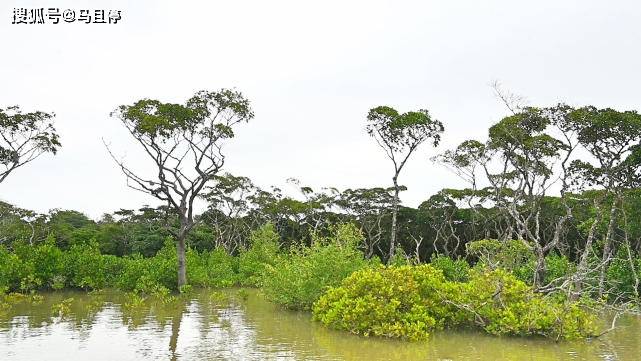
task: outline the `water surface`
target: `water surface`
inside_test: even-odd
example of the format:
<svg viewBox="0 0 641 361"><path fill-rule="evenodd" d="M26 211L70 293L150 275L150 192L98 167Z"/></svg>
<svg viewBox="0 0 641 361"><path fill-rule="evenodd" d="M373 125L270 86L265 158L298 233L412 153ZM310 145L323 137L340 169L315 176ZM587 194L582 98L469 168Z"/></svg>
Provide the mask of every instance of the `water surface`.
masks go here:
<svg viewBox="0 0 641 361"><path fill-rule="evenodd" d="M361 360L486 360L490 361L601 360L641 360L641 319L630 316L620 319L618 329L597 340L556 343L550 340L491 336L475 332L451 331L435 332L427 342L407 342L377 338L367 338L327 329L312 321L309 313L286 311L268 302L255 290L241 291L233 289L224 291L198 290L190 297L166 303L152 302L140 307L127 306L128 301L122 293L108 291L97 294L66 292L45 294L43 302L34 305L28 302L19 303L8 309L0 311L0 360L63 360L67 361L84 360ZM62 316L54 306L67 298L74 298Z"/></svg>

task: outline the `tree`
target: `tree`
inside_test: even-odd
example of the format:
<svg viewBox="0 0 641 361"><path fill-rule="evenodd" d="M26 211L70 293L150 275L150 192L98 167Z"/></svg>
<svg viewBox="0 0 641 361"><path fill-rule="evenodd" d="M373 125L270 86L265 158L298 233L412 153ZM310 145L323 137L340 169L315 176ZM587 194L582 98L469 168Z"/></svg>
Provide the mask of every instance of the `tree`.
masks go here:
<svg viewBox="0 0 641 361"><path fill-rule="evenodd" d="M399 195L401 188L398 183L398 177L409 158L422 143L431 140L433 146L437 146L444 128L441 122L432 118L427 110L423 109L400 114L395 109L385 106L380 106L370 110L367 117L368 123L366 127L367 133L376 140L378 144L385 152L394 165L394 174L393 178L394 194L392 212L392 222L388 260L392 258L395 252L397 227L397 219L399 204Z"/></svg>
<svg viewBox="0 0 641 361"><path fill-rule="evenodd" d="M26 240L31 246L46 237L47 231L45 226L47 219L46 215L39 214L33 211L19 208L7 203L0 201L0 245L11 246L15 241Z"/></svg>
<svg viewBox="0 0 641 361"><path fill-rule="evenodd" d="M432 244L433 251L438 255L440 254L439 249L439 244L444 255L451 258L455 258L458 252L461 241L457 227L461 220L458 216L460 212L457 203L457 196L464 192L448 189L443 189L431 197L420 205L418 215L422 217L421 221L434 232L434 236ZM417 260L420 260L419 247L422 241L422 237L411 236L415 239L416 247L415 255Z"/></svg>
<svg viewBox="0 0 641 361"><path fill-rule="evenodd" d="M211 225L215 238L215 247L224 247L231 255L238 249L246 248L251 230L261 224L253 224L252 217L247 217L253 206L249 199L260 190L246 177L227 174L215 177L215 185L207 188L203 198L207 200L209 204L208 208L201 216L204 223Z"/></svg>
<svg viewBox="0 0 641 361"><path fill-rule="evenodd" d="M111 115L121 120L125 127L154 163L157 173L154 178L146 178L134 172L108 150L127 178L127 183L130 187L149 194L166 203L169 208L179 216L179 229L171 231L176 239L178 266L178 287L187 284L186 274L185 239L196 224L194 210L194 202L204 188L221 170L225 162L225 157L222 151L222 143L227 139L234 137L233 127L240 123L249 121L254 115L249 102L240 92L226 89L215 91L199 91L184 104L163 103L157 100L143 99L131 105L121 105Z"/></svg>
<svg viewBox="0 0 641 361"><path fill-rule="evenodd" d="M392 189L379 187L375 188L370 188L348 189L343 192L337 202L338 206L350 215L360 225L360 229L364 236L362 245L366 258L369 259L374 255L376 250L380 250L379 244L385 233L385 226L389 217L393 202Z"/></svg>
<svg viewBox="0 0 641 361"><path fill-rule="evenodd" d="M492 185L497 191L497 196L502 189L511 189L510 197L501 197L500 205L505 208L514 223L515 233L536 256L536 262L533 283L535 287L541 287L545 274L545 255L558 244L561 231L570 214L560 217L557 224L557 234L550 240L545 239L541 227L541 204L545 199L548 190L555 181L566 179L565 172L554 179L554 168L561 158L564 169L573 147L571 148L545 131L552 125L557 113L566 114L569 110L564 105L558 108L541 109L533 108L525 108L520 112L506 118L490 128L488 146L488 150L502 160L505 166L500 174L486 174ZM561 189L562 195L565 189Z"/></svg>
<svg viewBox="0 0 641 361"><path fill-rule="evenodd" d="M524 108L508 107L514 114L504 118L490 128L487 142L469 141L464 142L455 150L444 153L440 160L454 169L457 174L468 181L475 191L478 184L476 171L478 168L489 185L492 203L506 221L507 228L500 233L500 240L507 241L515 237L537 257L533 278L533 285L538 288L542 287L546 269L545 256L557 246L567 221L571 218L571 210L567 205L568 175L567 166L577 143L568 136L574 129L568 119L572 109L564 105L548 108ZM561 201L565 206L566 213L549 221L555 226L551 237L541 225L542 205L547 198L547 192L557 182L561 182ZM556 138L551 135L552 128L563 135L562 140Z"/></svg>
<svg viewBox="0 0 641 361"><path fill-rule="evenodd" d="M641 170L641 117L634 111L620 112L610 109L597 109L593 107L574 108L560 104L550 108L508 107L513 113L490 128L488 139L485 143L470 141L463 142L459 147L440 156L439 160L454 170L456 174L469 182L474 191L479 183L476 172L480 170L492 193L491 203L483 199L479 204L490 204L501 213L508 227L497 234L500 240L519 239L534 255L533 285L540 291L565 290L575 298L584 292L584 286L598 282L598 296L604 295L607 268L617 251L615 239L627 222L622 207L627 189L638 187ZM578 260L576 272L543 285L546 274L546 256L555 249L567 249L570 244L568 236L571 231ZM560 198L550 197L548 191L559 186ZM596 258L591 256L602 248L600 264L593 264ZM624 238L624 251L629 249L629 240ZM601 236L604 242L596 243Z"/></svg>
<svg viewBox="0 0 641 361"><path fill-rule="evenodd" d="M639 180L641 173L641 116L635 111L625 111L621 112L611 109L599 109L589 106L575 110L572 115L577 125L578 141L589 153L596 162L577 159L571 163L570 169L575 176L575 182L581 187L596 187L602 190L599 197L595 198L594 205L597 213L591 228L578 269L579 276L584 275L588 270L588 257L592 249L592 244L596 227L602 219L608 219L608 224L603 243L603 249L599 271L598 296L601 297L604 293L606 270L615 252L613 241L615 234L615 225L621 211L625 190L639 186ZM576 281L576 287L580 292L582 276ZM606 203L610 204L607 216L602 213L607 211ZM609 202L608 197L613 199Z"/></svg>
<svg viewBox="0 0 641 361"><path fill-rule="evenodd" d="M0 109L0 183L6 179L11 172L20 167L34 160L44 153L51 153L55 154L60 146L59 137L51 121L56 114L39 111L23 113L18 106L12 106L5 109Z"/></svg>

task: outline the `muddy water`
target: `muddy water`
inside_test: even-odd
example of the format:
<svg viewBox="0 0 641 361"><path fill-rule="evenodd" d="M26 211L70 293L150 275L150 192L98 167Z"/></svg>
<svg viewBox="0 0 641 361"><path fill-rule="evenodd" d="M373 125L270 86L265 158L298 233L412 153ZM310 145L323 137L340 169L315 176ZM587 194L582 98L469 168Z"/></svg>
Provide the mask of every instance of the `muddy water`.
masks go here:
<svg viewBox="0 0 641 361"><path fill-rule="evenodd" d="M0 360L157 360L432 360L529 360L533 361L556 360L641 360L641 319L634 317L620 318L618 329L598 340L556 343L545 339L502 338L471 332L445 331L434 333L428 342L415 343L375 338L360 337L337 331L329 330L312 321L309 313L285 311L268 302L255 290L241 291L233 289L221 291L198 290L187 298L164 303L158 302L133 307L121 292L104 292L99 294L73 293L66 292L46 294L42 303L20 302L7 309L0 309ZM73 297L61 314L57 303Z"/></svg>

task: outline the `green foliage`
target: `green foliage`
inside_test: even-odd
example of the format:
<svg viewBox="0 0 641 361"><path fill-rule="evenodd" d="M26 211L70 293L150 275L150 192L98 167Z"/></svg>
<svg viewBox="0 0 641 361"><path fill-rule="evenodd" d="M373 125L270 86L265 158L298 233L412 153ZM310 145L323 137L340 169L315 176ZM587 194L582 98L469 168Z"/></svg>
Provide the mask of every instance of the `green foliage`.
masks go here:
<svg viewBox="0 0 641 361"><path fill-rule="evenodd" d="M249 294L247 290L245 289L240 289L239 291L238 289L237 295L241 300L246 301L248 300L249 296Z"/></svg>
<svg viewBox="0 0 641 361"><path fill-rule="evenodd" d="M23 165L31 161L44 153L50 153L55 154L61 145L59 139L59 137L53 125L53 119L56 114L37 111L24 113L18 106L11 106L4 109L0 108L0 133L3 135L0 138L0 183L14 170Z"/></svg>
<svg viewBox="0 0 641 361"><path fill-rule="evenodd" d="M234 117L234 122L248 122L254 115L249 102L240 92L222 88L218 91L199 91L183 105L179 104L164 103L157 100L143 99L130 106L122 105L111 115L118 117L131 126L135 133L149 138L168 138L173 135L191 131L200 133L210 139L229 138L233 137L233 132L228 122L217 119L217 114L224 113Z"/></svg>
<svg viewBox="0 0 641 361"><path fill-rule="evenodd" d="M357 228L350 224L345 224L334 229L333 235L327 238L315 237L313 245L309 247L294 248L287 257L280 258L274 266L268 266L263 282L263 289L267 297L275 302L288 308L299 309L309 309L327 288L337 285L346 277L354 271L366 267L368 263L363 256L355 247L362 236Z"/></svg>
<svg viewBox="0 0 641 361"><path fill-rule="evenodd" d="M34 266L34 276L41 280L41 282L50 285L55 281L61 282L60 281L63 276L64 270L63 264L64 254L55 244L51 236L45 242L35 247L34 246L34 251L31 259L36 266Z"/></svg>
<svg viewBox="0 0 641 361"><path fill-rule="evenodd" d="M413 149L421 143L427 140L431 139L435 146L439 143L441 134L444 129L443 124L439 121L432 118L427 110L423 109L416 111L412 111L400 114L397 110L387 106L379 106L370 110L367 116L368 123L366 129L369 135L379 139L394 152L403 151L406 149Z"/></svg>
<svg viewBox="0 0 641 361"><path fill-rule="evenodd" d="M55 275L52 279L50 284L51 288L52 289L57 291L62 289L65 288L65 284L66 278L62 275Z"/></svg>
<svg viewBox="0 0 641 361"><path fill-rule="evenodd" d="M209 296L210 302L215 305L221 307L227 306L228 305L230 301L229 296L225 293L217 290L212 292L211 292Z"/></svg>
<svg viewBox="0 0 641 361"><path fill-rule="evenodd" d="M354 272L337 287L330 288L313 306L314 318L333 328L342 329L358 334L394 337L415 340L427 338L431 330L444 327L459 327L480 328L489 333L500 335L542 335L548 337L570 339L591 336L595 331L595 317L583 309L580 304L554 298L548 298L533 292L531 288L505 270L484 271L472 271L467 282L447 281L442 271L430 265L411 266L368 268Z"/></svg>
<svg viewBox="0 0 641 361"><path fill-rule="evenodd" d="M199 252L192 250L188 250L186 254L187 266L187 277L191 284L204 287L229 287L236 283L237 276L235 271L236 263L236 259L230 255L222 248L217 248L209 252Z"/></svg>
<svg viewBox="0 0 641 361"><path fill-rule="evenodd" d="M126 309L134 309L144 307L145 305L146 298L142 295L138 293L134 292L130 292L126 294L126 300L122 306Z"/></svg>
<svg viewBox="0 0 641 361"><path fill-rule="evenodd" d="M179 287L179 293L182 294L189 294L193 291L193 287L189 284L186 284Z"/></svg>
<svg viewBox="0 0 641 361"><path fill-rule="evenodd" d="M2 264L0 267L0 287L6 287L13 290L20 290L23 292L35 291L42 288L51 286L55 280L58 281L63 278L64 266L64 255L62 251L56 247L51 237L45 242L36 246L28 245L20 242L14 243L14 250L11 254L4 248L0 248L0 261Z"/></svg>
<svg viewBox="0 0 641 361"><path fill-rule="evenodd" d="M96 289L103 288L106 284L106 276L103 262L103 258L99 250L98 245L95 241L88 244L78 244L74 245L65 253L64 262L64 275L68 282L69 286L85 289Z"/></svg>
<svg viewBox="0 0 641 361"><path fill-rule="evenodd" d="M340 287L330 288L313 306L314 318L333 328L342 329L358 334L404 338L412 340L425 339L431 330L437 326L438 319L443 319L449 312L451 307L439 301L435 294L446 281L442 273L431 266L414 266L368 268L355 272L343 281Z"/></svg>
<svg viewBox="0 0 641 361"><path fill-rule="evenodd" d="M569 260L568 257L556 253L552 253L546 256L546 272L545 283L548 284L556 280L561 279L570 275L576 271L576 265Z"/></svg>
<svg viewBox="0 0 641 361"><path fill-rule="evenodd" d="M401 247L396 247L395 250L394 255L388 260L388 264L390 265L397 266L407 265L411 264L411 261L405 252Z"/></svg>
<svg viewBox="0 0 641 361"><path fill-rule="evenodd" d="M501 241L494 239L485 239L467 243L467 251L468 255L478 258L479 263L491 269L501 268L509 270L515 270L524 265L533 258L533 254L521 240L515 240Z"/></svg>
<svg viewBox="0 0 641 361"><path fill-rule="evenodd" d="M482 328L489 333L499 335L514 335L523 336L538 335L556 339L574 339L588 337L595 334L596 328L596 316L585 309L580 303L568 301L555 296L547 297L536 293L527 285L505 270L494 270L496 271L473 272L469 282L460 284L458 291L456 303L462 307L463 321L467 324Z"/></svg>
<svg viewBox="0 0 641 361"><path fill-rule="evenodd" d="M19 289L20 285L22 279L32 273L32 269L29 268L16 253L9 252L4 246L0 245L0 288L8 291Z"/></svg>
<svg viewBox="0 0 641 361"><path fill-rule="evenodd" d="M615 258L610 264L607 270L606 279L609 291L609 298L614 298L621 295L627 299L637 299L639 295L639 291L637 282L641 277L641 257L634 257L630 260L626 250L620 249Z"/></svg>
<svg viewBox="0 0 641 361"><path fill-rule="evenodd" d="M121 276L117 280L118 287L124 290L140 292L146 294L152 294L162 287L173 290L177 289L177 281L176 277L177 267L177 260L175 251L175 247L171 239L167 239L165 245L154 257L148 258L144 258L139 255L126 258Z"/></svg>
<svg viewBox="0 0 641 361"><path fill-rule="evenodd" d="M113 287L138 293L144 297L151 296L161 296L173 290L177 290L177 260L174 240L170 238L165 239L165 245L152 257L144 257L138 254L122 257L101 254L98 243L94 241L72 245L66 252L57 246L51 236L47 241L35 246L28 245L20 242L14 243L14 248L12 252L0 245L0 290L11 291L29 292L47 289L59 290L66 288L77 288L87 290ZM238 258L231 256L222 247L209 251L196 251L188 248L186 255L189 278L194 286L207 287L229 287L238 283ZM270 260L275 253L271 245L262 245L263 250L255 260Z"/></svg>
<svg viewBox="0 0 641 361"><path fill-rule="evenodd" d="M111 287L116 285L122 274L125 267L125 263L129 260L127 258L119 257L112 255L102 255L102 263L103 269L105 273L105 280L106 286Z"/></svg>
<svg viewBox="0 0 641 361"><path fill-rule="evenodd" d="M268 266L274 266L277 261L279 248L279 236L272 223L267 223L251 233L250 239L251 245L249 249L241 251L238 261L238 277L240 285L249 286L260 286L266 270Z"/></svg>
<svg viewBox="0 0 641 361"><path fill-rule="evenodd" d="M558 284L566 278L576 271L576 265L573 263L565 256L560 255L556 253L550 253L545 258L545 262L546 268L545 273L545 277L543 281L543 285L547 285L555 282ZM530 283L533 278L536 263L534 259L529 259L526 264L520 266L512 271L515 276L523 282Z"/></svg>
<svg viewBox="0 0 641 361"><path fill-rule="evenodd" d="M449 281L466 282L469 278L470 266L465 260L461 259L457 259L455 260L449 257L441 255L435 256L434 255L429 263L435 268L441 270L446 279Z"/></svg>

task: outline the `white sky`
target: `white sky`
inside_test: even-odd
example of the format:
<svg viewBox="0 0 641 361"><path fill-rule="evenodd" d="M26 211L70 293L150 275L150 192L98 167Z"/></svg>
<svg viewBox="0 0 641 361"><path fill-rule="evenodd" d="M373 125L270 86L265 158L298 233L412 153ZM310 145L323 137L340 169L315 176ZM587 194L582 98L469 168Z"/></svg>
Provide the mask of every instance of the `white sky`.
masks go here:
<svg viewBox="0 0 641 361"><path fill-rule="evenodd" d="M22 207L43 212L53 208L80 210L95 218L106 212L156 203L152 197L130 189L103 146L101 136L111 143L115 151L140 168L147 163L118 120L108 117L111 109L145 97L181 103L200 89L238 88L251 100L257 117L237 131L237 136L227 145L227 171L252 178L259 186L282 185L291 176L316 189L327 185L342 188L391 185L391 164L364 130L366 112L374 106L388 105L404 111L426 108L447 127L440 151L469 138L484 138L488 127L505 115L505 110L495 98L489 84L497 79L513 92L526 96L531 105L543 106L562 101L573 104L639 110L641 75L641 3L637 1L346 1L280 1L276 0L182 1L139 0L135 1L3 0L0 4L0 107L17 104L25 110L55 111L56 122L63 146L56 156L46 155L12 174L0 186L0 199ZM405 203L414 207L441 188L462 185L455 176L427 159L437 152L425 145L409 164L399 180L409 188L402 196ZM65 9L122 9L123 20L117 25L88 24L12 25L13 7L54 7Z"/></svg>

